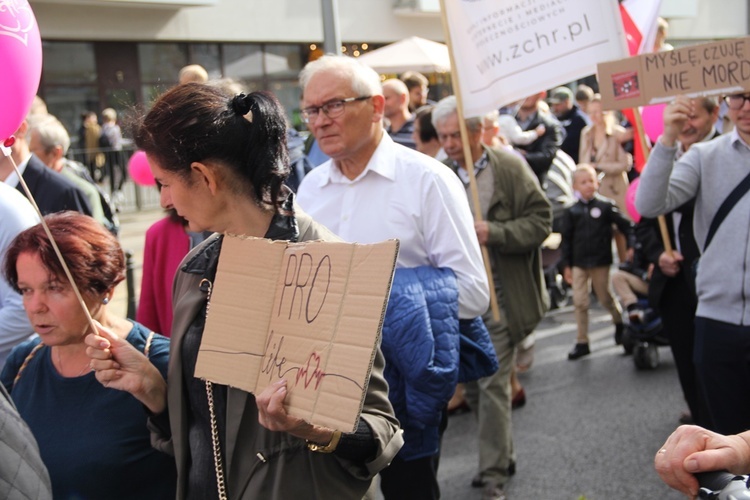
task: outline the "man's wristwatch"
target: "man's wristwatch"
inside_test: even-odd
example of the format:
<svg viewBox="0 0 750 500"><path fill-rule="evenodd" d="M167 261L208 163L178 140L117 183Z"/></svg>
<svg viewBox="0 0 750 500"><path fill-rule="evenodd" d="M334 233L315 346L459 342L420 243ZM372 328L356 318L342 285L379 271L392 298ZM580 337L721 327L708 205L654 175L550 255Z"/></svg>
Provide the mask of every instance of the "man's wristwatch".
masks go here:
<svg viewBox="0 0 750 500"><path fill-rule="evenodd" d="M327 445L321 445L313 442L307 441L307 448L311 451L321 453L331 453L335 451L341 438L342 432L338 430L335 430L330 441Z"/></svg>

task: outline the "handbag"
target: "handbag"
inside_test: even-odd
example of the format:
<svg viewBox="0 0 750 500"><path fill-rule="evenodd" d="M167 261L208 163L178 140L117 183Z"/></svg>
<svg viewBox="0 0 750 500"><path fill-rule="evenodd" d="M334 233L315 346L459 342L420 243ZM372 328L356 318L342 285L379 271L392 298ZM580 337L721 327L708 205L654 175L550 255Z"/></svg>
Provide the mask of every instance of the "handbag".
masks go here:
<svg viewBox="0 0 750 500"><path fill-rule="evenodd" d="M705 252L722 222L737 203L750 189L750 174L748 174L732 191L723 202L717 211L710 225L701 254ZM696 280L699 263L701 257L697 257L693 262L691 268L693 291L697 293Z"/></svg>

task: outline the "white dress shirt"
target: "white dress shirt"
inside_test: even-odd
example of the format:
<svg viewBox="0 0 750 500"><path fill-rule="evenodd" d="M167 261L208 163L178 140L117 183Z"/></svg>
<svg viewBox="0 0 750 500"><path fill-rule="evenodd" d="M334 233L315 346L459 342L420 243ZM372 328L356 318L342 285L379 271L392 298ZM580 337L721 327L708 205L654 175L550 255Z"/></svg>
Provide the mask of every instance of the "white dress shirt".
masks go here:
<svg viewBox="0 0 750 500"><path fill-rule="evenodd" d="M459 292L459 317L473 318L487 312L490 291L466 195L459 179L447 166L427 156L397 144L385 133L363 172L353 180L346 178L331 159L307 174L299 188L297 200L302 209L343 239L350 242L372 243L395 238L401 240L397 266L406 268L427 265L452 269L457 277Z"/></svg>
<svg viewBox="0 0 750 500"><path fill-rule="evenodd" d="M20 181L15 169L13 169L3 182L11 187L16 188ZM17 168L20 175L21 175L22 177L31 156L32 155L28 155L21 163L17 164Z"/></svg>
<svg viewBox="0 0 750 500"><path fill-rule="evenodd" d="M5 363L6 359L13 347L29 337L33 332L24 308L21 295L11 288L4 276L0 272L0 370ZM38 216L27 199L14 188L0 182L0 247L0 262L4 262L7 248L18 233L38 223Z"/></svg>

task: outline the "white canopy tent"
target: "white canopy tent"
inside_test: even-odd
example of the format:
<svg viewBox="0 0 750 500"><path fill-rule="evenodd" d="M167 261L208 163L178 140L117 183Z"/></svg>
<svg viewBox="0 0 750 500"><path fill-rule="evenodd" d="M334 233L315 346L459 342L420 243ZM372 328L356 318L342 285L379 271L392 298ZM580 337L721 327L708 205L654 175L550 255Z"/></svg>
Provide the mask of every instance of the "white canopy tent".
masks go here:
<svg viewBox="0 0 750 500"><path fill-rule="evenodd" d="M358 58L361 62L369 66L379 73L394 74L402 73L410 70L422 73L435 73L450 72L450 60L447 45L414 36L385 46L364 54Z"/></svg>

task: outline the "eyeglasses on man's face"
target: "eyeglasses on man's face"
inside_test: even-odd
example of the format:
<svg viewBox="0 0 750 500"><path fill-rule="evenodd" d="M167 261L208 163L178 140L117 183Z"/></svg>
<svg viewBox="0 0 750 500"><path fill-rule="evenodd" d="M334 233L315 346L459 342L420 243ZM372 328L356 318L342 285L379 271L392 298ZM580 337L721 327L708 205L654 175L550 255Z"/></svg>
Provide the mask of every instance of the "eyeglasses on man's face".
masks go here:
<svg viewBox="0 0 750 500"><path fill-rule="evenodd" d="M737 94L735 95L731 95L724 97L725 101L730 109L734 110L738 110L742 109L746 101L750 101L750 94Z"/></svg>
<svg viewBox="0 0 750 500"><path fill-rule="evenodd" d="M343 114L345 108L345 104L357 101L362 101L368 99L373 96L361 96L357 97L349 97L349 98L333 100L326 103L321 106L313 106L301 110L301 115L304 122L309 123L316 120L321 110L329 118L335 118Z"/></svg>

